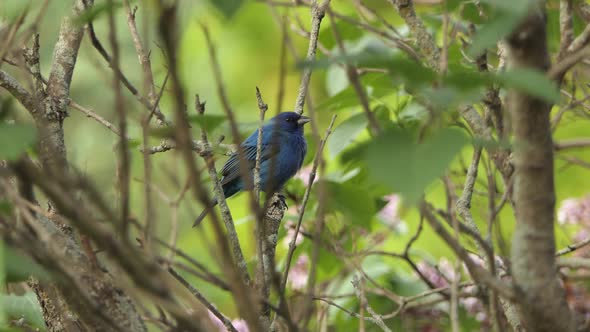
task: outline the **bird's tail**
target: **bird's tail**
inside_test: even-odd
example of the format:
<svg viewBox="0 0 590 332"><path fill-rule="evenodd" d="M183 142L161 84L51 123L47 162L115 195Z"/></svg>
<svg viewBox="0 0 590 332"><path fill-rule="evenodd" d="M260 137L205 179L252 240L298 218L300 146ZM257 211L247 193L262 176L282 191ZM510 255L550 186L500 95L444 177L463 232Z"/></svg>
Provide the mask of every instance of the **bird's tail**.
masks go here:
<svg viewBox="0 0 590 332"><path fill-rule="evenodd" d="M207 215L213 207L217 205L217 201L215 200L214 200L211 205L210 205L203 210L195 220L193 224L193 227L195 227L199 225Z"/></svg>

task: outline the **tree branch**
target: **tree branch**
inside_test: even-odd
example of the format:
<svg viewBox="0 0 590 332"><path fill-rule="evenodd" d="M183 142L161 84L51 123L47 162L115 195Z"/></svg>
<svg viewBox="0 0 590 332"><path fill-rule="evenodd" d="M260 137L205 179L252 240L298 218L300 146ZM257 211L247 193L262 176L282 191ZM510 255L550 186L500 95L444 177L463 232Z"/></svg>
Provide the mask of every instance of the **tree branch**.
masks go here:
<svg viewBox="0 0 590 332"><path fill-rule="evenodd" d="M523 93L510 91L508 110L511 115L515 141L519 148L514 151L514 200L517 223L512 244L512 271L515 284L522 292L517 304L522 319L526 328L532 331L572 331L574 327L574 320L566 301L564 291L557 281L555 258L554 217L555 200L553 148L549 115L551 109L551 105ZM533 68L544 71L549 67L549 56L546 39L546 17L542 8L533 6L531 13L507 39L509 55L508 60L510 68Z"/></svg>
<svg viewBox="0 0 590 332"><path fill-rule="evenodd" d="M314 61L316 53L320 26L321 22L325 15L326 10L331 0L325 0L320 4L314 3L311 9L312 19L307 55L305 60L308 62ZM299 88L294 111L302 115L304 108L305 100L307 97L307 93L310 82L312 71L312 67L308 66L304 68L301 81Z"/></svg>

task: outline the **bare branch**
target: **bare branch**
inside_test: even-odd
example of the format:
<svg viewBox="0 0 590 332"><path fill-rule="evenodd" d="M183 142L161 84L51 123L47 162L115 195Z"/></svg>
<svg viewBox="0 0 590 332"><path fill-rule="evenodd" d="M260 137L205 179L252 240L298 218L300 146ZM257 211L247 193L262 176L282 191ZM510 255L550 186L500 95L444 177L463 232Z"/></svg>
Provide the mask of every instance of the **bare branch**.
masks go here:
<svg viewBox="0 0 590 332"><path fill-rule="evenodd" d="M168 272L186 288L214 315L221 321L228 331L233 332L238 332L235 327L230 320L217 309L210 301L206 299L200 291L194 287L185 279L173 269L169 267ZM212 326L208 328L214 328Z"/></svg>
<svg viewBox="0 0 590 332"><path fill-rule="evenodd" d="M167 6L160 2L162 9L159 27L168 57L169 68L174 96L175 121L177 125L175 132L176 139L192 180L192 187L194 195L205 205L210 203L209 195L206 189L202 186L200 173L193 157L191 133L187 122L184 105L184 91L178 75L177 60L176 30L177 20L176 13L177 9L175 5ZM254 304L253 295L251 291L247 286L239 269L236 265L231 250L217 214L215 212L211 214L217 246L220 254L219 265L227 276L234 300L241 315L248 323L251 330L260 330L260 325Z"/></svg>
<svg viewBox="0 0 590 332"><path fill-rule="evenodd" d="M71 100L69 102L69 106L80 111L88 117L93 119L97 122L101 124L112 132L116 134L117 136L121 136L120 132L117 130L116 126L111 123L102 117L91 110L84 107L84 106L77 104L75 101Z"/></svg>
<svg viewBox="0 0 590 332"><path fill-rule="evenodd" d="M514 190L513 197L517 221L513 239L511 260L514 283L523 292L517 303L522 320L527 329L538 331L570 331L574 329L574 318L567 304L564 291L557 279L555 260L554 216L555 200L553 146L551 134L550 115L551 105L533 97L516 91L510 91L508 107L511 115L515 141L521 147L514 150ZM550 59L547 46L546 16L541 6L532 6L530 14L507 39L509 53L508 60L510 68L534 68L538 70L545 70L549 67Z"/></svg>
<svg viewBox="0 0 590 332"><path fill-rule="evenodd" d="M376 136L380 131L380 126L374 114L370 108L368 97L365 90L361 84L359 75L356 68L349 64L345 64L345 70L349 81L352 85L357 95L362 106L363 110L367 117L372 133ZM341 55L346 56L347 53L335 22L333 13L329 7L327 10L329 15L333 34L339 48Z"/></svg>
<svg viewBox="0 0 590 332"><path fill-rule="evenodd" d="M87 28L92 44L103 58L109 65L113 70L118 72L118 77L120 78L121 82L127 89L130 93L136 97L138 101L146 107L148 111L153 112L158 120L159 124L164 125L170 125L171 123L167 120L165 115L161 112L159 106L154 104L140 93L139 91L120 70L120 68L114 67L112 64L112 59L96 35L92 22L88 22L88 28Z"/></svg>
<svg viewBox="0 0 590 332"><path fill-rule="evenodd" d="M320 26L322 20L325 15L326 10L331 0L325 0L320 4L314 3L311 9L312 19L308 49L306 59L307 62L311 62L315 60ZM307 97L307 93L310 82L312 71L311 67L307 66L303 71L301 82L299 88L294 111L302 115L304 108L305 100Z"/></svg>
<svg viewBox="0 0 590 332"><path fill-rule="evenodd" d="M113 86L115 97L115 109L118 115L118 122L119 132L121 133L119 141L117 145L119 157L117 165L118 184L121 214L119 231L124 241L128 241L130 205L130 159L127 136L127 117L123 97L121 91L121 73L119 63L119 45L116 38L116 26L113 0L107 0L109 11L108 19L110 28L109 31L109 39L113 53L111 64L113 68Z"/></svg>
<svg viewBox="0 0 590 332"><path fill-rule="evenodd" d="M421 212L434 230L450 247L460 259L464 261L465 265L476 282L484 284L492 288L501 295L512 301L517 298L514 290L491 274L482 267L478 265L469 257L468 253L452 235L448 232L431 212L426 202L422 202L420 209Z"/></svg>
<svg viewBox="0 0 590 332"><path fill-rule="evenodd" d="M559 18L560 24L560 44L559 53L557 57L559 59L563 58L571 44L574 39L573 24L573 0L560 0L560 14Z"/></svg>
<svg viewBox="0 0 590 332"><path fill-rule="evenodd" d="M204 147L200 152L200 154L206 162L210 177L214 185L214 190L221 213L227 232L228 237L236 263L241 273L241 276L246 284L250 284L250 278L247 267L247 264L243 255L240 243L230 210L227 203L217 172L208 141L207 134L203 128L201 131L201 140L203 143ZM203 115L205 110L205 104L200 102L198 94L195 98L195 103L197 111L200 115Z"/></svg>
<svg viewBox="0 0 590 332"><path fill-rule="evenodd" d="M554 149L555 151L559 151L569 149L583 148L590 147L590 139L584 138L580 138L578 139L574 139L556 142L554 144Z"/></svg>
<svg viewBox="0 0 590 332"><path fill-rule="evenodd" d="M435 40L431 34L429 33L421 19L416 14L412 0L388 0L397 10L399 14L406 23L413 37L413 41L421 55L431 68L438 69L440 62L440 50L436 44Z"/></svg>
<svg viewBox="0 0 590 332"><path fill-rule="evenodd" d="M309 175L308 185L304 194L297 223L295 230L295 233L289 244L289 249L286 260L281 287L282 292L285 291L289 270L296 246L296 241L300 230L308 200L311 192L311 188L315 180L317 170L321 161L324 146L332 130L336 115L333 115L331 122L327 129L323 139L320 142L319 148L317 149L312 169Z"/></svg>
<svg viewBox="0 0 590 332"><path fill-rule="evenodd" d="M0 86L5 89L25 107L30 113L34 113L36 109L36 105L31 95L16 79L6 72L0 69Z"/></svg>
<svg viewBox="0 0 590 332"><path fill-rule="evenodd" d="M572 252L584 247L590 244L590 237L587 238L579 242L572 244L571 244L564 248L557 251L555 255L560 256L565 255Z"/></svg>
<svg viewBox="0 0 590 332"><path fill-rule="evenodd" d="M370 320L376 324L381 329L386 332L391 332L391 328L390 330L383 321L380 315L376 314L372 308L369 304L364 291L364 282L358 278L359 277L354 274L352 282L356 294L358 299L359 299L361 308L365 309L371 316Z"/></svg>

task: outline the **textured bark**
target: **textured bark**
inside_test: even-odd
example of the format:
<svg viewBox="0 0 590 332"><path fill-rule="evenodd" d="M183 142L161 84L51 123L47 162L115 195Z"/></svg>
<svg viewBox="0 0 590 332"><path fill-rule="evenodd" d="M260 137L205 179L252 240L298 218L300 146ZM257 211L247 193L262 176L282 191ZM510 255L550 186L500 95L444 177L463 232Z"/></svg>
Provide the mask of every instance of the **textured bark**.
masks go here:
<svg viewBox="0 0 590 332"><path fill-rule="evenodd" d="M110 274L93 265L75 241L65 234L49 220L39 215L38 220L39 224L35 230L38 235L38 245L27 247L35 252L31 254L56 274L58 281L52 284L35 282L31 283L37 294L49 331L147 331L131 300L123 291L114 285L114 281Z"/></svg>
<svg viewBox="0 0 590 332"><path fill-rule="evenodd" d="M518 304L519 313L527 331L572 331L574 327L573 315L567 305L564 292L558 281L555 260L554 225L555 192L554 183L553 148L549 114L551 109L551 105L525 94L512 91L509 96L509 111L511 115L516 147L514 154L514 200L517 223L513 240L512 255L512 269L514 281L522 296ZM540 8L534 8L531 14L507 40L509 53L508 60L511 68L530 68L545 71L549 68L550 62L546 39L546 16Z"/></svg>
<svg viewBox="0 0 590 332"><path fill-rule="evenodd" d="M112 331L116 330L135 331L146 331L145 327L131 300L115 285L110 275L95 267L75 240L69 227L57 222L52 222L40 216L37 233L38 238L37 249L31 253L36 259L54 269L60 278L53 284L31 282L41 304L46 322L49 331ZM85 9L84 0L74 0L71 14L64 16L61 25L58 40L55 45L52 66L46 90L39 81L33 94L34 98L20 100L34 118L39 135L39 156L45 171L56 176L68 172L66 149L64 138L63 122L66 116L71 82L81 41L84 33L84 26L73 21ZM38 71L39 61L37 52L32 65ZM92 5L93 0L86 0L87 5Z"/></svg>
<svg viewBox="0 0 590 332"><path fill-rule="evenodd" d="M43 315L46 323L47 331L51 332L66 331L70 331L74 332L79 331L87 331L81 324L76 315L70 314L66 315L63 313L69 313L70 310L62 297L60 296L59 291L54 285L44 285L43 287L36 281L32 281L28 283L37 295L38 300L43 312Z"/></svg>
<svg viewBox="0 0 590 332"><path fill-rule="evenodd" d="M259 281L260 293L263 299L269 299L271 288L273 284L276 271L275 260L276 247L278 242L278 234L281 221L287 208L283 199L279 195L275 194L271 199L267 210L262 222L264 229L262 233L262 253L264 271L258 271L257 281ZM262 309L261 322L265 328L270 325L270 317L271 311L269 306L266 303Z"/></svg>
<svg viewBox="0 0 590 332"><path fill-rule="evenodd" d="M432 69L438 70L440 63L440 50L437 46L434 37L429 33L422 20L418 18L412 0L388 0L397 10L402 19L404 20L407 25L414 40L414 43L420 54Z"/></svg>

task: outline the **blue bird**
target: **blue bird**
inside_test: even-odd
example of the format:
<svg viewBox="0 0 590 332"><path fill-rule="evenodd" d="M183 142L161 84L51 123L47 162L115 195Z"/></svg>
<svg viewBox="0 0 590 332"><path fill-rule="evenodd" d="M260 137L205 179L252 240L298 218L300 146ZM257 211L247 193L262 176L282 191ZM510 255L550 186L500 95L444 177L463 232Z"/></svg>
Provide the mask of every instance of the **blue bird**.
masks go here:
<svg viewBox="0 0 590 332"><path fill-rule="evenodd" d="M263 126L262 133L261 159L260 170L260 189L267 193L274 193L280 190L285 183L296 174L302 165L307 151L307 145L303 133L303 126L310 121L310 118L294 112L283 112L271 119ZM247 187L247 183L242 177L239 161L240 156L235 152L226 162L221 171L222 178L221 183L225 197L228 198L241 191L252 189ZM240 146L252 179L256 161L258 130L255 130ZM217 203L215 198L210 205L195 220L193 227L197 226Z"/></svg>

